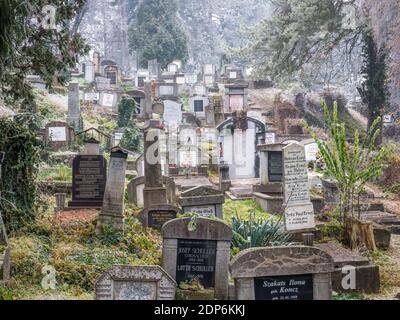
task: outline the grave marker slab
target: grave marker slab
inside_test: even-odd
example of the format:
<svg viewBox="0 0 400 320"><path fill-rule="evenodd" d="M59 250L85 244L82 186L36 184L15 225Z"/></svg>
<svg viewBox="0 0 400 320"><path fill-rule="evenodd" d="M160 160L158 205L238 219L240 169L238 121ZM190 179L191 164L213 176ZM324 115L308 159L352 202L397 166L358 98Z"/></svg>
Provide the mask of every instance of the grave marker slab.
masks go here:
<svg viewBox="0 0 400 320"><path fill-rule="evenodd" d="M201 285L207 288L214 288L215 299L228 299L228 267L230 252L230 247L232 236L232 231L230 227L221 221L205 218L197 218L195 230L188 227L191 218L181 218L172 220L164 224L162 228L163 244L162 264L164 269L181 285L189 283L194 280L199 281Z"/></svg>
<svg viewBox="0 0 400 320"><path fill-rule="evenodd" d="M70 207L97 208L101 208L102 206L106 181L107 162L102 155L79 155L74 158L72 167L73 169L72 196L72 201L67 205Z"/></svg>
<svg viewBox="0 0 400 320"><path fill-rule="evenodd" d="M209 187L203 186L198 187L192 188L181 193L178 199L180 205L181 205L183 213L195 213L200 216L207 217L216 217L223 220L223 204L225 199L224 194L220 191Z"/></svg>
<svg viewBox="0 0 400 320"><path fill-rule="evenodd" d="M252 248L239 252L231 262L230 267L231 275L234 279L235 283L236 298L239 300L330 300L332 295L332 290L331 275L334 270L334 265L333 258L328 254L320 249L314 247L298 246L286 246L284 247Z"/></svg>
<svg viewBox="0 0 400 320"><path fill-rule="evenodd" d="M140 218L144 227L149 227L157 230L161 230L162 226L167 222L171 220L176 219L178 213L180 213L180 209L172 205L162 204L164 205L155 205L148 207L144 209L140 212Z"/></svg>
<svg viewBox="0 0 400 320"><path fill-rule="evenodd" d="M285 215L285 226L288 231L307 229L315 228L314 213L313 206L311 202L309 188L308 173L305 154L305 147L297 143L291 143L283 148L284 193Z"/></svg>
<svg viewBox="0 0 400 320"><path fill-rule="evenodd" d="M100 276L96 283L95 289L96 295L96 300L174 300L175 297L176 283L160 266L133 266L115 265Z"/></svg>
<svg viewBox="0 0 400 320"><path fill-rule="evenodd" d="M99 216L99 219L96 232L101 233L103 225L110 225L117 231L123 231L124 209L125 173L126 175L127 159L128 154L123 149L116 147L111 150L111 154L107 180L104 196L102 210Z"/></svg>
<svg viewBox="0 0 400 320"><path fill-rule="evenodd" d="M77 83L70 83L68 87L68 114L67 121L73 129L78 129L80 124L80 103L79 88L79 84Z"/></svg>

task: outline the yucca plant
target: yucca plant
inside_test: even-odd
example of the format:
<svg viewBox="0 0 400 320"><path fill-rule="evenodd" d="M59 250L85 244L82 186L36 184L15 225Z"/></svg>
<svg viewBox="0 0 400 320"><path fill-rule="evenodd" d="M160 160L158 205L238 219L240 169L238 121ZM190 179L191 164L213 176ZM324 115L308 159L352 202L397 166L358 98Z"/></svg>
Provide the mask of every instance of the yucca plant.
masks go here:
<svg viewBox="0 0 400 320"><path fill-rule="evenodd" d="M280 220L276 220L272 217L268 219L246 220L238 216L232 218L232 223L233 237L232 242L233 246L239 248L240 251L249 248L256 247L279 246L288 244L288 235L285 231L283 225Z"/></svg>

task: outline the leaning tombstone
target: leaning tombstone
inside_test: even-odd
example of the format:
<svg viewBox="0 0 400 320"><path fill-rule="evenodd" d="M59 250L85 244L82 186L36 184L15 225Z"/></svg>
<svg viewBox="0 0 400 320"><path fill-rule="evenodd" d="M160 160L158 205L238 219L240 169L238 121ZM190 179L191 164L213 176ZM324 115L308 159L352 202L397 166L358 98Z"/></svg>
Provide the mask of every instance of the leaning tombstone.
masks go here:
<svg viewBox="0 0 400 320"><path fill-rule="evenodd" d="M332 296L332 290L331 275L334 270L334 265L333 258L323 250L314 247L300 246L287 246L281 247L250 248L238 253L230 264L230 272L235 284L236 300L330 300Z"/></svg>
<svg viewBox="0 0 400 320"><path fill-rule="evenodd" d="M108 225L118 232L122 232L124 224L124 205L125 179L128 153L121 148L117 147L111 150L110 160L106 185L105 189L102 209L98 220L97 229L97 233L101 233L104 225Z"/></svg>
<svg viewBox="0 0 400 320"><path fill-rule="evenodd" d="M194 221L189 218L179 218L167 222L163 226L161 231L163 240L162 265L164 269L169 274L175 279L182 294L190 296L190 291L196 291L201 297L201 292L208 293L207 298L224 300L228 298L228 286L229 272L228 268L230 253L230 248L232 237L232 228L221 221L205 218L198 218Z"/></svg>
<svg viewBox="0 0 400 320"><path fill-rule="evenodd" d="M159 266L139 266L115 265L100 276L96 283L95 290L96 300L175 300L176 282Z"/></svg>
<svg viewBox="0 0 400 320"><path fill-rule="evenodd" d="M164 204L155 205L148 207L144 209L140 212L140 219L144 227L152 228L157 230L161 230L162 226L167 222L171 220L175 219L180 212L179 208L172 205Z"/></svg>

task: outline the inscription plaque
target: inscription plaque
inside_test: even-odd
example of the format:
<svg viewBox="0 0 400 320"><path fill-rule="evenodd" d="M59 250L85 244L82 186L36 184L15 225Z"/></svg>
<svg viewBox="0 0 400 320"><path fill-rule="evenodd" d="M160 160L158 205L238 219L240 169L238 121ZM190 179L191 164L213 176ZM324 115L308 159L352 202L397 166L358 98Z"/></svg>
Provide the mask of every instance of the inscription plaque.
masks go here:
<svg viewBox="0 0 400 320"><path fill-rule="evenodd" d="M106 169L107 163L103 156L89 155L78 155L73 161L73 172L72 195L72 200L69 204L70 207L102 207L103 200L106 180Z"/></svg>
<svg viewBox="0 0 400 320"><path fill-rule="evenodd" d="M272 182L281 182L282 180L282 173L283 175L282 168L282 152L278 151L274 151L276 152L268 152L268 173L269 181Z"/></svg>
<svg viewBox="0 0 400 320"><path fill-rule="evenodd" d="M290 276L264 277L254 278L255 298L257 300L313 300L313 284L312 275L294 275Z"/></svg>
<svg viewBox="0 0 400 320"><path fill-rule="evenodd" d="M148 216L148 226L154 229L161 230L163 224L170 220L175 219L177 215L176 212L172 211L167 211L159 210L157 211L149 211Z"/></svg>
<svg viewBox="0 0 400 320"><path fill-rule="evenodd" d="M213 288L215 284L215 275L216 255L217 241L211 240L198 240L178 239L176 280L179 286L183 283L189 283L196 279L204 288Z"/></svg>

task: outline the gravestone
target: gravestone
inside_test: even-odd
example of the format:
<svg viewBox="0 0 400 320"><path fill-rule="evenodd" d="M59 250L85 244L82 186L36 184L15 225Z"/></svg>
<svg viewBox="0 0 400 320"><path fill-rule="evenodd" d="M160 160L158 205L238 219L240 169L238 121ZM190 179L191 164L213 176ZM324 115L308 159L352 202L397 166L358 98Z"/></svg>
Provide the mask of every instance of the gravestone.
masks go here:
<svg viewBox="0 0 400 320"><path fill-rule="evenodd" d="M159 77L161 73L161 66L156 59L153 60L149 60L148 63L148 68L150 80L157 80Z"/></svg>
<svg viewBox="0 0 400 320"><path fill-rule="evenodd" d="M207 97L203 96L195 96L189 98L189 107L191 112L193 112L199 117L205 118L205 110L209 105L209 100Z"/></svg>
<svg viewBox="0 0 400 320"><path fill-rule="evenodd" d="M157 230L161 230L162 226L167 222L171 220L175 219L180 212L179 208L171 205L163 204L161 205L155 205L148 207L144 209L140 212L140 219L144 227L152 228Z"/></svg>
<svg viewBox="0 0 400 320"><path fill-rule="evenodd" d="M145 178L143 175L135 178L130 181L127 187L128 191L128 202L132 204L133 204L139 208L143 208L144 206L143 192L145 185Z"/></svg>
<svg viewBox="0 0 400 320"><path fill-rule="evenodd" d="M99 101L99 105L105 107L112 109L115 109L117 105L118 101L118 94L111 92L101 92L100 95Z"/></svg>
<svg viewBox="0 0 400 320"><path fill-rule="evenodd" d="M168 124L174 124L172 123L178 124L182 122L182 104L169 100L165 100L164 103L164 112L163 117L164 121Z"/></svg>
<svg viewBox="0 0 400 320"><path fill-rule="evenodd" d="M97 91L99 91L110 90L111 86L111 79L110 79L103 77L96 77L96 85Z"/></svg>
<svg viewBox="0 0 400 320"><path fill-rule="evenodd" d="M101 275L97 281L95 286L96 300L174 300L175 297L176 283L160 266L137 266L115 265Z"/></svg>
<svg viewBox="0 0 400 320"><path fill-rule="evenodd" d="M241 83L239 84L225 84L225 98L224 109L226 113L229 113L237 111L243 111L248 104L248 83Z"/></svg>
<svg viewBox="0 0 400 320"><path fill-rule="evenodd" d="M189 228L190 218L182 218L172 220L164 224L162 228L163 245L162 262L163 267L176 281L179 287L183 289L189 284L197 282L206 289L214 289L214 295L216 299L224 300L228 298L228 285L229 273L228 268L232 235L232 231L230 227L221 221L205 218L197 218L195 225L195 229Z"/></svg>
<svg viewBox="0 0 400 320"><path fill-rule="evenodd" d="M118 83L119 79L119 71L117 66L113 65L109 65L104 68L104 73L107 79L110 79L110 83L111 85L115 85Z"/></svg>
<svg viewBox="0 0 400 320"><path fill-rule="evenodd" d="M59 121L54 121L47 124L45 128L44 139L46 145L50 147L53 151L57 151L62 148L69 146L71 142L73 142L75 136L74 129L70 127L68 123Z"/></svg>
<svg viewBox="0 0 400 320"><path fill-rule="evenodd" d="M93 53L93 58L92 60L94 65L95 73L95 74L99 74L100 72L100 53L96 52Z"/></svg>
<svg viewBox="0 0 400 320"><path fill-rule="evenodd" d="M84 95L84 100L85 102L98 103L100 99L100 93L98 92L85 92Z"/></svg>
<svg viewBox="0 0 400 320"><path fill-rule="evenodd" d="M86 63L85 61L85 65L84 76L85 80L90 83L94 81L95 77L95 65L93 62L89 61L87 61Z"/></svg>
<svg viewBox="0 0 400 320"><path fill-rule="evenodd" d="M197 214L203 217L216 217L223 220L223 204L225 199L224 194L220 191L209 187L203 186L199 186L182 192L179 197L179 203L182 208L183 214L193 213Z"/></svg>
<svg viewBox="0 0 400 320"><path fill-rule="evenodd" d="M331 275L334 270L334 265L333 258L328 254L320 249L314 247L298 246L286 246L284 247L250 248L238 253L230 264L230 273L235 282L236 299L241 300L330 300L332 295L332 290Z"/></svg>
<svg viewBox="0 0 400 320"><path fill-rule="evenodd" d="M315 228L314 209L310 197L307 166L306 162L304 146L297 143L293 143L283 147L283 172L285 216L285 225L287 231L310 229Z"/></svg>
<svg viewBox="0 0 400 320"><path fill-rule="evenodd" d="M104 194L103 204L97 226L97 233L101 233L104 225L112 226L117 231L122 232L124 223L124 202L125 180L128 153L118 147L111 149L110 162L109 166L106 186Z"/></svg>
<svg viewBox="0 0 400 320"><path fill-rule="evenodd" d="M68 114L67 121L70 126L76 130L79 129L80 125L81 116L80 113L80 103L79 88L79 84L77 83L70 83L68 87Z"/></svg>
<svg viewBox="0 0 400 320"><path fill-rule="evenodd" d="M160 144L159 142L161 134L160 129L150 126L144 130L144 164L145 186L143 191L144 203L144 208L154 205L166 204L167 200L166 189L162 181L161 154ZM151 125L157 126L161 125L155 122Z"/></svg>
<svg viewBox="0 0 400 320"><path fill-rule="evenodd" d="M318 144L316 143L314 139L308 139L300 141L302 142L299 143L304 146L305 150L305 154L306 160L307 162L312 161L316 161L317 159L317 154L319 150L318 148Z"/></svg>
<svg viewBox="0 0 400 320"><path fill-rule="evenodd" d="M107 176L106 172L107 162L103 157L97 153L88 151L89 154L82 154L75 157L72 166L72 200L68 204L69 207L74 208L101 208L102 206L106 181ZM98 147L98 142L93 144Z"/></svg>

